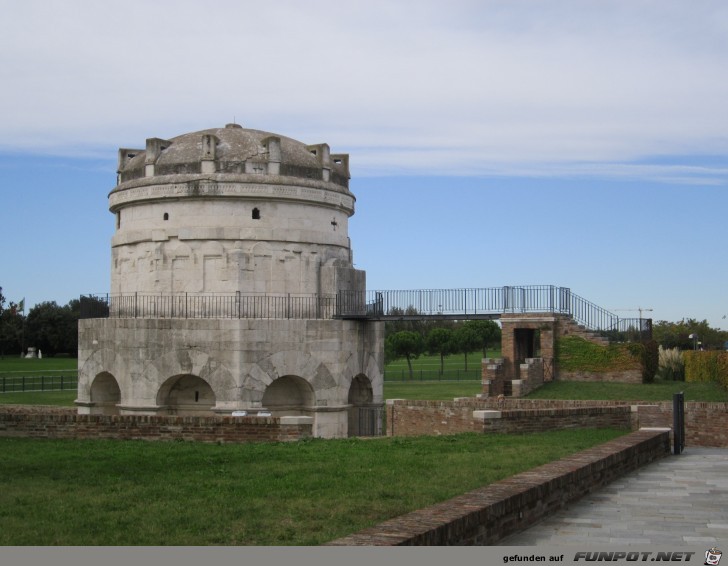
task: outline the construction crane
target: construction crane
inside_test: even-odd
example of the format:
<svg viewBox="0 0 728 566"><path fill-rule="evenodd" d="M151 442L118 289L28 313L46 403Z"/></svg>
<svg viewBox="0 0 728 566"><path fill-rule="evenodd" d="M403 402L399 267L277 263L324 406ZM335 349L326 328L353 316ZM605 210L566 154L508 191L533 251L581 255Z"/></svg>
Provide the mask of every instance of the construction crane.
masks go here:
<svg viewBox="0 0 728 566"><path fill-rule="evenodd" d="M651 308L641 308L639 307L635 309L614 309L615 312L634 312L639 311L639 318L641 319L643 318L642 313L645 312L651 312L654 310Z"/></svg>

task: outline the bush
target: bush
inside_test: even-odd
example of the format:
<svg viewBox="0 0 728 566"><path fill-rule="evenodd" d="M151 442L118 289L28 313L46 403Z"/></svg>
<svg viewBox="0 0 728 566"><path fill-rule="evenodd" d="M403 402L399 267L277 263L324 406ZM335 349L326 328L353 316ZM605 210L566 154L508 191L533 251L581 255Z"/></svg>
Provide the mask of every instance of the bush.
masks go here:
<svg viewBox="0 0 728 566"><path fill-rule="evenodd" d="M672 348L664 348L660 345L658 351L658 369L657 374L662 380L681 381L685 381L685 365L683 356L681 351L678 347Z"/></svg>
<svg viewBox="0 0 728 566"><path fill-rule="evenodd" d="M720 351L684 351L685 375L686 382L714 382L719 383L724 387L728 389L728 352Z"/></svg>
<svg viewBox="0 0 728 566"><path fill-rule="evenodd" d="M653 383L658 370L659 362L658 343L652 340L639 345L642 346L642 373L643 383Z"/></svg>
<svg viewBox="0 0 728 566"><path fill-rule="evenodd" d="M557 362L560 368L565 371L587 371L592 372L623 371L636 369L640 368L641 359L643 348L641 344L634 343L620 344L611 344L607 346L598 345L579 336L566 336L556 340L556 352Z"/></svg>

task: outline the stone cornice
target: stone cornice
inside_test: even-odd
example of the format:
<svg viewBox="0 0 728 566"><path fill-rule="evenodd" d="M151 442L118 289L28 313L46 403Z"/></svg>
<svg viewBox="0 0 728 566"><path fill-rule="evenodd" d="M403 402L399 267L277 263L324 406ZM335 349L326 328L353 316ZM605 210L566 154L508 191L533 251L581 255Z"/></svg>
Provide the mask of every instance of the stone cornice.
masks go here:
<svg viewBox="0 0 728 566"><path fill-rule="evenodd" d="M243 182L219 182L214 180L205 179L197 181L167 183L143 184L136 186L130 183L121 185L109 194L109 209L114 212L128 204L144 201L191 198L246 198L278 200L289 200L322 205L346 211L349 216L353 215L355 198L350 193L346 194L325 189L287 184L278 184Z"/></svg>

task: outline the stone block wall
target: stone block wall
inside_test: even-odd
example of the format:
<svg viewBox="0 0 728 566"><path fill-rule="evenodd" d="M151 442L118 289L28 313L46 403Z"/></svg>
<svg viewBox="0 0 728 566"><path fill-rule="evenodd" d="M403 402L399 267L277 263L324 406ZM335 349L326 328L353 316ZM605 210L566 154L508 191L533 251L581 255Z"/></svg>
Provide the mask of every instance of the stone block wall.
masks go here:
<svg viewBox="0 0 728 566"><path fill-rule="evenodd" d="M404 546L493 545L505 537L528 528L540 520L586 494L604 486L623 475L671 453L667 431L639 431L511 477L427 508L409 513L329 543L330 546Z"/></svg>

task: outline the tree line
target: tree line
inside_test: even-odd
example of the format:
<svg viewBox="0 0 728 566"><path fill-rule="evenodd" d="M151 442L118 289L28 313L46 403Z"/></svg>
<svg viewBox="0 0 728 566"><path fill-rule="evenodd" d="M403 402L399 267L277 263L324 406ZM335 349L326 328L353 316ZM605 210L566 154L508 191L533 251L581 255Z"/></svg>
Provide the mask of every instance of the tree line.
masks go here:
<svg viewBox="0 0 728 566"><path fill-rule="evenodd" d="M29 347L34 347L40 350L44 356L53 356L64 353L76 358L78 351L78 322L80 314L80 300L74 299L62 307L54 301L45 301L36 305L25 314L23 302L7 301L0 286L0 357L24 355Z"/></svg>
<svg viewBox="0 0 728 566"><path fill-rule="evenodd" d="M424 353L440 356L440 374L444 373L444 358L450 354L463 353L465 357L465 370L468 371L468 354L476 351L482 351L482 356L487 358L487 350L501 341L501 330L499 325L491 320L445 321L419 320L396 320L385 323L385 363L403 358L407 361L410 379L413 378L412 360ZM417 310L411 307L405 310L390 312L394 315L417 315Z"/></svg>

